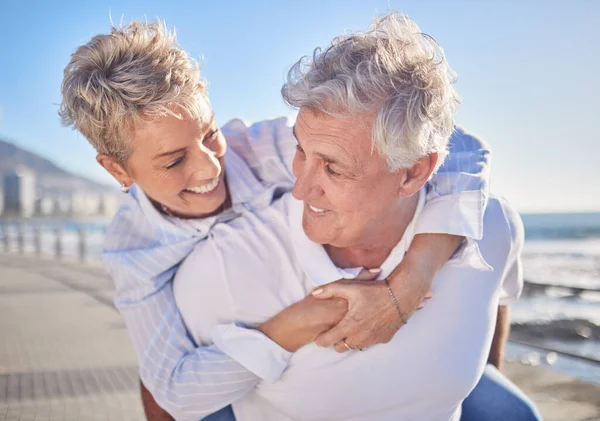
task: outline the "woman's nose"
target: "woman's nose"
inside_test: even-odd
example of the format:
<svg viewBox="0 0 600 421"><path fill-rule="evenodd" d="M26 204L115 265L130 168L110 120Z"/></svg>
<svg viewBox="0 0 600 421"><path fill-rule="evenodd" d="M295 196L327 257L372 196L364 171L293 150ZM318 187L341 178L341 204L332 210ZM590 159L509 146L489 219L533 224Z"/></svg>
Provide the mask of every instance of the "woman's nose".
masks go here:
<svg viewBox="0 0 600 421"><path fill-rule="evenodd" d="M222 169L221 163L215 153L215 152L207 148L202 145L197 149L196 158L193 164L197 172L199 178L206 179L210 179L218 177L221 173Z"/></svg>

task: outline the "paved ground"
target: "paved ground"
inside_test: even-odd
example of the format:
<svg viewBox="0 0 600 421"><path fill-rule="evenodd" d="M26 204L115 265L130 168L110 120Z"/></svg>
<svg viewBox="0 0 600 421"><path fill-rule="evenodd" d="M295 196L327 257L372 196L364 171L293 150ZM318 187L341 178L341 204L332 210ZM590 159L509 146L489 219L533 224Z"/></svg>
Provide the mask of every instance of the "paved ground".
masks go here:
<svg viewBox="0 0 600 421"><path fill-rule="evenodd" d="M45 420L144 420L138 393L135 356L129 346L129 339L118 314L111 304L112 284L109 278L98 268L59 264L48 260L35 260L14 255L0 254L0 391L0 420L40 421Z"/></svg>
<svg viewBox="0 0 600 421"><path fill-rule="evenodd" d="M101 268L16 255L12 254L0 254L0 387L0 420L40 421L57 420L107 420L132 421L144 419L139 401L135 357L129 346L129 339L118 314L112 306L112 283ZM509 363L505 371L538 405L546 421L600 421L600 387L581 382L543 367L527 367L517 363Z"/></svg>

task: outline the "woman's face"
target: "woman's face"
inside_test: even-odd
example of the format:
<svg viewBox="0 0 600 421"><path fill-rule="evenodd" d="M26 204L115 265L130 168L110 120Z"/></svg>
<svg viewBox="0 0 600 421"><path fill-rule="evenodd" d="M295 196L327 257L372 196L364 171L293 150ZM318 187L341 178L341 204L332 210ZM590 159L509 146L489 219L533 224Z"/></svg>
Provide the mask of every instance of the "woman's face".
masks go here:
<svg viewBox="0 0 600 421"><path fill-rule="evenodd" d="M224 157L226 150L225 138L214 120L214 115L207 101L203 100L203 109L202 116L198 121L187 117L181 120L171 116L162 117L156 120L146 122L136 127L133 139L133 150L126 164L126 169L133 181L153 200L164 206L172 213L182 217L201 217L210 215L220 211L227 197L227 189L224 176Z"/></svg>

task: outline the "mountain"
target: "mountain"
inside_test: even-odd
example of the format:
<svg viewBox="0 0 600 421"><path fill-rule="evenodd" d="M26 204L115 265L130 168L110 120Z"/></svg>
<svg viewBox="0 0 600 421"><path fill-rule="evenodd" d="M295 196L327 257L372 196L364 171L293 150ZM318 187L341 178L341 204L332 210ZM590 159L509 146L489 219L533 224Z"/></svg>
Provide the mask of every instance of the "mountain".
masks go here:
<svg viewBox="0 0 600 421"><path fill-rule="evenodd" d="M86 178L72 174L59 167L50 161L32 152L23 149L13 144L0 139L0 175L8 171L14 170L18 167L25 167L32 171L36 174L36 186L39 193L53 193L66 194L76 191L85 190L100 193L112 193L116 191L116 188L92 181Z"/></svg>

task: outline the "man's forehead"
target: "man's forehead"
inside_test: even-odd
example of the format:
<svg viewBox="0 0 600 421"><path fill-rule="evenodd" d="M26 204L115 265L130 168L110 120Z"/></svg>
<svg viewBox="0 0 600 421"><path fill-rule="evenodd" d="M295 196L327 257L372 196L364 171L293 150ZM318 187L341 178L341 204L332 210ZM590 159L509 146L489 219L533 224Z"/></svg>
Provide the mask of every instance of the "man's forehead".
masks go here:
<svg viewBox="0 0 600 421"><path fill-rule="evenodd" d="M372 153L372 120L369 120L369 116L351 116L344 118L336 118L323 114L317 114L308 110L301 110L298 116L294 129L294 134L300 142L313 141L338 147L341 153L346 154L350 159L357 160L360 156L364 156L365 152Z"/></svg>

